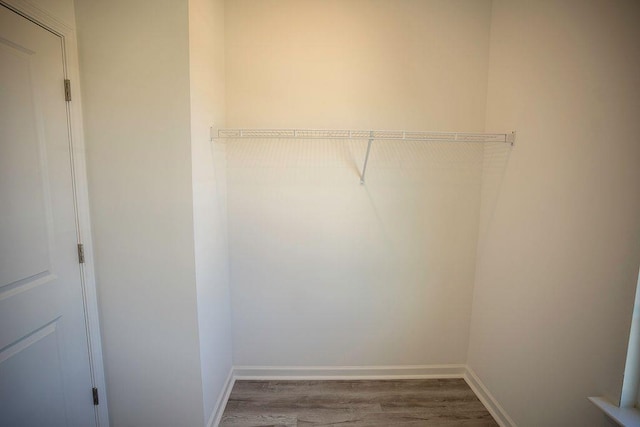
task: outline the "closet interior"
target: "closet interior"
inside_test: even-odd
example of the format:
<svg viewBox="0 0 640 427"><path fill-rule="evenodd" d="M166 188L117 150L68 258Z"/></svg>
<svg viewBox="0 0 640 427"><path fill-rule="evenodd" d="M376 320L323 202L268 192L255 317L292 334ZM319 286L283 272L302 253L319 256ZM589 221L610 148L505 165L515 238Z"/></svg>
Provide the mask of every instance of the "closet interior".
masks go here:
<svg viewBox="0 0 640 427"><path fill-rule="evenodd" d="M581 426L604 422L604 415L586 398L596 395L620 403L640 259L640 145L633 136L639 134L640 7L634 1L374 0L194 0L154 2L152 10L141 0L98 2L75 0L88 178L95 263L109 415L114 425L216 425L236 379L463 378L501 426Z"/></svg>

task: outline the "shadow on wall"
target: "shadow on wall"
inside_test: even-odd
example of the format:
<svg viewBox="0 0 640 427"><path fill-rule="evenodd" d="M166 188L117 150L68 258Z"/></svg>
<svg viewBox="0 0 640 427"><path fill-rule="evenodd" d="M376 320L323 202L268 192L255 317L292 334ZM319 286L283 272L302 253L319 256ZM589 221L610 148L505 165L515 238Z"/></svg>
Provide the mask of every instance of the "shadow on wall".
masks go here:
<svg viewBox="0 0 640 427"><path fill-rule="evenodd" d="M481 143L375 141L370 155L365 186L360 184L360 173L368 141L335 140L227 139L227 165L230 250L236 357L239 364L289 365L358 365L464 363L466 355L482 196L488 205L495 197L506 159L503 146L486 152ZM482 177L490 178L490 184L483 190Z"/></svg>
<svg viewBox="0 0 640 427"><path fill-rule="evenodd" d="M493 218L503 185L509 159L513 147L509 144L497 143L485 143L483 155L481 202L479 220L478 245L478 256L482 255L488 231L493 221Z"/></svg>
<svg viewBox="0 0 640 427"><path fill-rule="evenodd" d="M456 234L456 228L468 226L477 228L478 250L482 249L482 243L489 228L501 189L511 149L508 143L463 143L408 141L374 141L370 155L365 185L358 185L367 145L367 140L306 140L274 139L236 140L230 139L226 142L230 184L232 188L260 189L259 198L272 197L274 202L293 207L304 199L315 211L323 216L341 213L344 219L350 217L363 220L372 216L386 241L395 252L401 251L409 236L420 236L420 231L427 232L423 237ZM353 201L336 205L345 194L351 194L352 199L366 201L365 205L359 204L359 215L353 216L344 211L346 205L354 205ZM315 202L312 198L314 191L320 196ZM329 199L335 196L334 200L322 200L324 192Z"/></svg>
<svg viewBox="0 0 640 427"><path fill-rule="evenodd" d="M333 139L329 140L279 139L236 139L228 138L226 144L229 157L229 168L234 169L250 169L262 176L268 170L274 173L266 175L284 179L280 183L284 185L297 184L285 179L298 177L300 183L324 185L332 182L329 176L323 174L329 169L351 171L353 180L359 178L367 144L366 140L345 140ZM476 175L478 166L485 162L494 172L497 165L505 160L504 156L511 149L507 143L478 143L410 141L390 141L376 140L372 146L369 166L373 175L372 180L376 181L376 171L386 179L392 179L391 184L423 181L435 176L429 172L434 169L440 173L447 170L466 171L471 175ZM322 178L317 183L314 178Z"/></svg>

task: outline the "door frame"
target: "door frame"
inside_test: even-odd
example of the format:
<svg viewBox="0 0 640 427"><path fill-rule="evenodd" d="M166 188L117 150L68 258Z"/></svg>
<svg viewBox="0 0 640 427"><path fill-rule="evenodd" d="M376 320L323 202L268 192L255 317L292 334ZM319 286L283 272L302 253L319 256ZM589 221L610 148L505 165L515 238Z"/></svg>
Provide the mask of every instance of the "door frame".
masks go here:
<svg viewBox="0 0 640 427"><path fill-rule="evenodd" d="M83 288L85 320L87 330L92 381L99 394L99 405L95 406L98 427L109 427L106 386L103 361L95 276L89 206L88 185L86 170L85 150L80 89L78 53L75 28L71 27L48 11L27 0L0 0L0 5L4 6L60 37L63 55L63 61L65 78L70 80L71 86L72 100L66 103L67 113L67 126L71 142L70 147L78 242L84 245L84 264L80 264L81 280ZM88 400L91 390L87 390Z"/></svg>

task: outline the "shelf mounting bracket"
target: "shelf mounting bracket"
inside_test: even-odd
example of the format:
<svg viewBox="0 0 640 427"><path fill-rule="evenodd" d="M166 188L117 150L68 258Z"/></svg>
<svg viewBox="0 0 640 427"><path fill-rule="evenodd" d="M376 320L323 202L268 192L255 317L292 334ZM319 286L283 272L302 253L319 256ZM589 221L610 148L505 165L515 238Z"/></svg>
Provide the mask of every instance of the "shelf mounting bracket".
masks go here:
<svg viewBox="0 0 640 427"><path fill-rule="evenodd" d="M370 153L371 148L374 137L374 133L372 130L369 135L369 139L368 141L366 153L363 166L362 171L360 178L360 183L362 186L365 182L365 178L366 170Z"/></svg>

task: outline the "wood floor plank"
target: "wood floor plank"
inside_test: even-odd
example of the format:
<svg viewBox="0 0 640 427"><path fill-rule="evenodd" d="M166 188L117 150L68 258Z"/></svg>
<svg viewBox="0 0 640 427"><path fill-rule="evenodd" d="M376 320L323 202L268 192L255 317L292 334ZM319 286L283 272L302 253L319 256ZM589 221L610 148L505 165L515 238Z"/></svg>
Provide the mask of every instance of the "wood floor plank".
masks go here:
<svg viewBox="0 0 640 427"><path fill-rule="evenodd" d="M345 426L362 427L392 426L493 427L498 425L463 379L428 379L424 380L342 380L320 381L239 381L235 383L220 424L224 427L292 426Z"/></svg>
<svg viewBox="0 0 640 427"><path fill-rule="evenodd" d="M271 426L296 427L298 424L296 416L272 415L251 415L244 414L240 415L225 415L224 422L220 424L229 427L248 427Z"/></svg>

